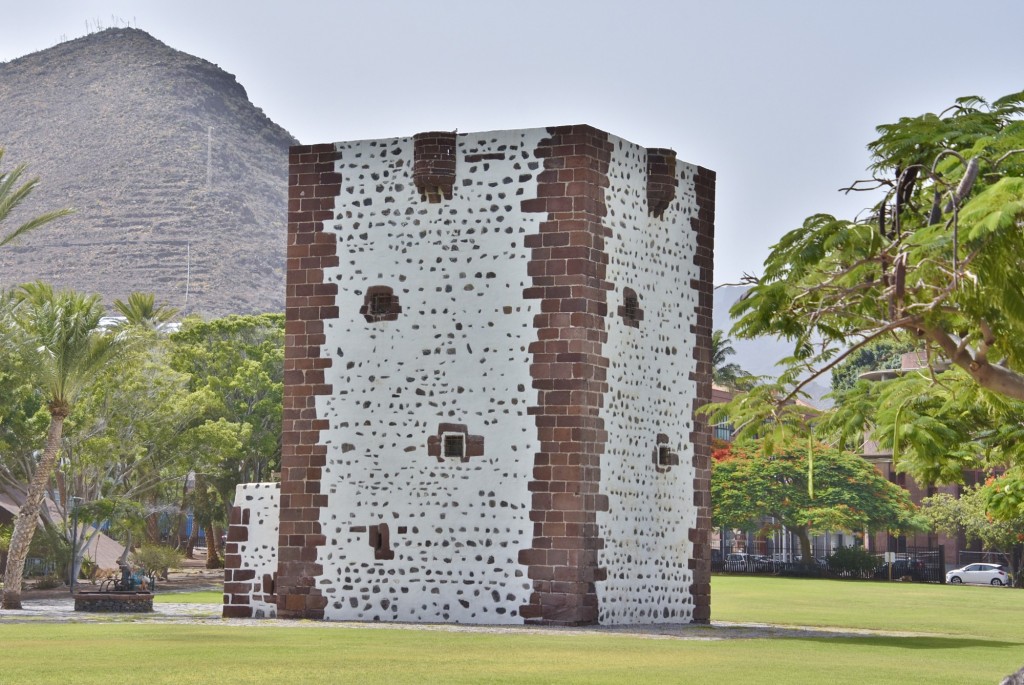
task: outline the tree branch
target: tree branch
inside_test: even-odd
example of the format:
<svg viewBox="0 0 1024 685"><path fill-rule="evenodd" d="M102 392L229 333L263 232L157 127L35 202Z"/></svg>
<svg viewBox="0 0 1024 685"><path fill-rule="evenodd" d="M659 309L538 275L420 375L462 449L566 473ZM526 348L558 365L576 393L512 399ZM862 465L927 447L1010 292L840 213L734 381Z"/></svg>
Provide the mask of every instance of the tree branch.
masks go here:
<svg viewBox="0 0 1024 685"><path fill-rule="evenodd" d="M922 326L923 334L941 349L949 360L969 374L980 387L1013 399L1024 401L1024 376L1005 367L993 364L986 359L978 360L967 348L961 349L958 343L944 330L936 326Z"/></svg>

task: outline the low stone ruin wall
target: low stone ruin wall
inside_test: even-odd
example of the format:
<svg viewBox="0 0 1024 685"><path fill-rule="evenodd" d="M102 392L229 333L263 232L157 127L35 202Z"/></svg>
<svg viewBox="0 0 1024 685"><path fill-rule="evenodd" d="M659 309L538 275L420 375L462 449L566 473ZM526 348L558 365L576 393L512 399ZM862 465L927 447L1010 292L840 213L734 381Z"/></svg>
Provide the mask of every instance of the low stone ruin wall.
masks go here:
<svg viewBox="0 0 1024 685"><path fill-rule="evenodd" d="M90 612L133 613L153 612L153 594L148 592L92 592L75 594L75 611Z"/></svg>

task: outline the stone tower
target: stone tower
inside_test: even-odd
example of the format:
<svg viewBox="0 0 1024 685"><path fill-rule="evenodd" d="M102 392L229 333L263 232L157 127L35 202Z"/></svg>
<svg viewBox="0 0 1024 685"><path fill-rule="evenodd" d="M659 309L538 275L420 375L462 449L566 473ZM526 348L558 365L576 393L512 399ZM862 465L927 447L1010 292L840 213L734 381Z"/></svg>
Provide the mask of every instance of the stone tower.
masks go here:
<svg viewBox="0 0 1024 685"><path fill-rule="evenodd" d="M229 531L224 614L328 619L487 623L607 624L705 621L709 620L710 430L694 410L710 398L710 352L715 174L678 160L672 150L641 147L588 126L477 133L433 132L402 138L295 147L291 150L283 455L280 485L240 485Z"/></svg>

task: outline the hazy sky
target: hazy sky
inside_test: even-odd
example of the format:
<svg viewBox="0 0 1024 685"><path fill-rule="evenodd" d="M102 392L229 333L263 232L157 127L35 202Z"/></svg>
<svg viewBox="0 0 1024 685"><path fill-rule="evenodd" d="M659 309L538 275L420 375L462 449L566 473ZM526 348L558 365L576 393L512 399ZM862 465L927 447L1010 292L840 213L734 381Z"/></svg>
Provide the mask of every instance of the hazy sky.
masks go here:
<svg viewBox="0 0 1024 685"><path fill-rule="evenodd" d="M433 129L475 131L587 123L647 147L673 147L682 159L717 171L716 283L734 281L744 272L757 273L770 245L810 214L822 211L851 216L870 202L863 196L844 197L836 190L862 175L868 160L865 150L877 124L946 107L957 96L976 94L991 99L1024 88L1024 1L992 0L975 3L947 0L818 0L534 1L440 0L411 2L180 0L36 0L5 4L0 29L0 60L9 60L112 25L139 27L172 47L209 60L237 77L255 104L304 143L400 136Z"/></svg>

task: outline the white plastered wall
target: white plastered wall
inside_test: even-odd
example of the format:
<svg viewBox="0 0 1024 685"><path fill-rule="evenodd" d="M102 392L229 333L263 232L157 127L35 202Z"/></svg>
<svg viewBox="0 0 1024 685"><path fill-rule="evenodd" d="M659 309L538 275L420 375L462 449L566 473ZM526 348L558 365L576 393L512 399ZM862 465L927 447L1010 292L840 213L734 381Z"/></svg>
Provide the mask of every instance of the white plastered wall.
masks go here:
<svg viewBox="0 0 1024 685"><path fill-rule="evenodd" d="M256 573L253 582L255 590L251 595L249 603L256 618L270 618L276 616L277 604L262 600L267 588L262 587L264 576L274 577L278 566L278 537L280 514L280 489L278 483L249 483L236 486L234 506L248 512L247 540L237 543L241 561L238 570L252 570Z"/></svg>
<svg viewBox="0 0 1024 685"><path fill-rule="evenodd" d="M693 496L692 410L696 395L694 350L697 296L690 283L700 275L693 261L697 241L689 220L697 211L693 179L696 167L678 162L676 197L660 219L648 216L646 194L646 149L611 135L613 149L606 192L607 224L613 235L605 242L609 257L607 279L615 286L609 293L605 354L610 360L608 375L609 392L602 412L609 439L601 463L601 491L609 496L609 511L598 513L598 526L605 543L598 562L607 572L607 580L597 583L601 624L623 624L657 622L689 622L692 613L689 529L697 522ZM636 291L643 316L638 328L627 326L617 314L626 286ZM659 474L653 461L658 433L667 434L669 449L678 455L679 464Z"/></svg>
<svg viewBox="0 0 1024 685"><path fill-rule="evenodd" d="M338 283L339 319L325 322L325 353L334 358L325 380L335 388L331 396L318 398L318 416L329 421L330 429L320 433L329 450L321 486L329 501L320 521L327 540L318 559L324 570L317 585L328 600L324 618L336 620L382 620L520 624L519 607L528 602L532 585L516 556L531 543L529 482L538 445L533 417L526 412L534 402L528 346L537 336L532 323L540 302L523 299L530 251L523 246L524 236L537 232L544 215L522 213L519 202L536 196L535 181L544 164L532 156L545 129L458 135L454 198L433 205L421 200L412 180L413 140L408 138L338 144L342 192L335 202L337 220L324 226L338 237L339 267L325 272L325 281ZM441 423L466 424L468 433L484 438L484 455L464 462L429 457L426 444ZM396 321L368 323L359 312L367 287L389 285L403 308ZM388 526L393 559L377 559L367 530L382 523ZM466 162L466 154L500 154L505 158Z"/></svg>

